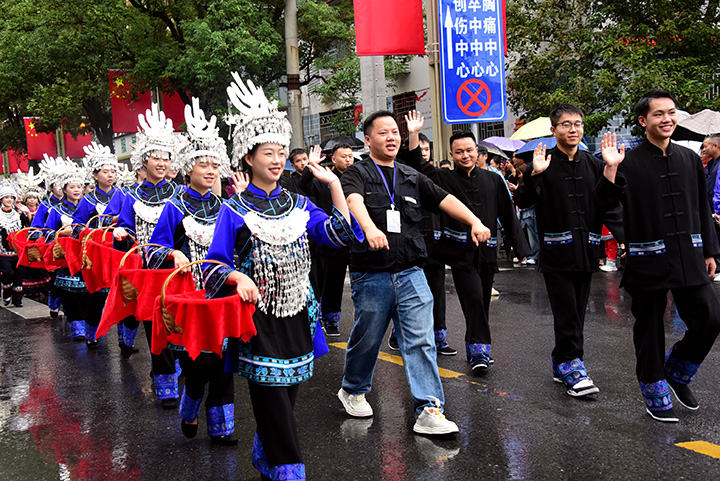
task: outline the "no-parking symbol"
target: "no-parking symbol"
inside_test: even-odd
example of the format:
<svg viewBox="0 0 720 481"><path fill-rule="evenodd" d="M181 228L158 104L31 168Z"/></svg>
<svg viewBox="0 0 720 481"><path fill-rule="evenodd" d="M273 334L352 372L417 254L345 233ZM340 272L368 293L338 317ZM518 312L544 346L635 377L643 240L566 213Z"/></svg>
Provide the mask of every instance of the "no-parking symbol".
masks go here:
<svg viewBox="0 0 720 481"><path fill-rule="evenodd" d="M491 105L491 93L489 87L482 81L478 79L470 79L461 84L457 93L457 102L458 106L462 112L471 117L478 117L485 113Z"/></svg>

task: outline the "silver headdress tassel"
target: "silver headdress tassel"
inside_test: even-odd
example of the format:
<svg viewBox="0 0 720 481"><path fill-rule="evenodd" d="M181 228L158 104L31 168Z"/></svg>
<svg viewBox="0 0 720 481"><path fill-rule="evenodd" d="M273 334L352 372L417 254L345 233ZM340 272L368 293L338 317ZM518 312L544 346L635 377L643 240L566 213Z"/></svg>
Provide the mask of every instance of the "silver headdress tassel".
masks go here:
<svg viewBox="0 0 720 481"><path fill-rule="evenodd" d="M189 174L192 170L195 160L200 157L212 157L219 168L221 177L227 177L231 176L230 165L230 160L227 154L227 148L225 142L219 135L219 130L216 125L217 119L214 114L208 121L204 112L200 107L198 98L192 97L192 105L185 105L185 119L189 142L179 153L179 163L184 173Z"/></svg>
<svg viewBox="0 0 720 481"><path fill-rule="evenodd" d="M83 159L83 164L89 175L92 179L92 174L105 168L109 168L117 171L119 167L119 164L116 156L112 152L110 148L106 146L92 142L89 146L85 146L84 149L86 155Z"/></svg>
<svg viewBox="0 0 720 481"><path fill-rule="evenodd" d="M172 119L166 118L165 113L159 110L158 104L153 103L151 109L146 110L145 114L138 114L138 120L140 124L140 128L137 141L134 145L134 150L130 159L133 169L138 169L143 166L143 162L152 152L159 151L170 153L171 158L177 153L178 145L175 133L173 127Z"/></svg>
<svg viewBox="0 0 720 481"><path fill-rule="evenodd" d="M39 185L43 180L41 176L35 175L33 167L30 167L27 173L23 173L19 169L16 175L16 180L18 191L21 201L25 202L28 196L33 196L37 197L39 201L43 199L46 191Z"/></svg>
<svg viewBox="0 0 720 481"><path fill-rule="evenodd" d="M236 170L241 166L243 157L256 145L267 143L276 143L285 147L287 156L292 132L292 128L284 112L278 112L276 101L269 101L261 88L255 86L249 79L246 86L237 72L231 72L234 80L227 89L230 101L240 114L229 118L228 123L235 126L233 136L233 148L232 167Z"/></svg>

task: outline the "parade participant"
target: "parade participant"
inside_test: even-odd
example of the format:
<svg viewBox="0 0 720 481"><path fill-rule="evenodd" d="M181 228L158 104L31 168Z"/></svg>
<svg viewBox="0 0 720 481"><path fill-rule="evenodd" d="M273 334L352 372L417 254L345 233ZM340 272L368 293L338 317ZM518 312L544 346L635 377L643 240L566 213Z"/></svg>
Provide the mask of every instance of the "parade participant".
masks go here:
<svg viewBox="0 0 720 481"><path fill-rule="evenodd" d="M227 178L230 174L230 164L225 144L216 127L216 117L212 116L208 123L197 98L192 98L192 106L185 106L185 120L190 143L179 152L178 159L182 172L186 175L188 188L180 195L166 203L151 237L151 242L165 247L150 247L148 267L159 268L170 261L176 269L192 262L204 259L211 241L222 200L211 192L211 188L220 176ZM181 429L187 438L194 438L198 429L198 416L205 392L205 385L209 384L208 396L205 404L208 435L213 443L232 446L237 445L237 439L231 436L234 430L234 374L225 372L225 358L215 353L203 352L194 360L187 359L184 365L185 383L180 403ZM193 265L192 269L197 288L202 289L201 265ZM162 353L167 356L171 350L182 350L181 346L172 345Z"/></svg>
<svg viewBox="0 0 720 481"><path fill-rule="evenodd" d="M18 171L16 180L17 182L19 199L25 204L26 208L25 212L31 224L35 216L39 208L40 202L45 196L46 190L40 186L43 180L42 177L34 174L34 170L31 166L26 174ZM44 296L51 281L50 275L45 269L29 267L23 267L23 294L26 296L40 293Z"/></svg>
<svg viewBox="0 0 720 481"><path fill-rule="evenodd" d="M321 305L321 314L322 324L326 335L330 337L336 337L340 335L339 328L339 322L341 318L341 304L346 272L350 254L349 247L336 248L330 245L318 245L313 253L313 261L315 256L322 258L319 264L322 271L318 277ZM334 208L330 189L321 181L313 178L312 170L304 169L301 186L309 184L307 189L303 189L318 207L322 208L330 216ZM349 144L339 143L333 147L331 157L333 165L332 171L340 180L345 171L354 161L352 148ZM320 147L316 146L311 152L311 156L319 161L320 155Z"/></svg>
<svg viewBox="0 0 720 481"><path fill-rule="evenodd" d="M484 164L484 159L478 163L478 146L473 134L467 131L457 131L450 138L451 155L454 165L454 170L436 168L417 155L410 156L408 164L429 177L439 186L455 196L477 217L486 225L490 226L490 238L478 247L470 242L468 227L445 214L441 214L441 235L434 247L431 257L450 266L456 290L466 322L465 342L467 359L474 374L485 374L491 362L491 338L489 322L489 307L494 276L499 270L497 260L498 218L504 229L509 243L514 246L521 259L531 254L515 212L515 208L502 176L478 166ZM424 123L422 115L416 111L411 111L406 117L409 134L409 147L414 150L419 145L418 134Z"/></svg>
<svg viewBox="0 0 720 481"><path fill-rule="evenodd" d="M612 206L619 201L623 207L628 254L621 284L632 297L631 309L635 320L633 335L637 360L636 373L649 415L658 421L677 422L670 393L687 409L696 410L700 406L689 386L720 332L720 304L711 280L716 268L714 259L720 252L715 234L705 187L705 176L699 156L690 150L669 142L678 122L675 98L667 90L653 90L644 95L636 105L637 122L645 129L646 135L641 144L627 153L623 144L618 152L615 134L606 133L601 143L603 159L607 165L599 195ZM688 328L684 336L665 353L664 315L667 308L667 291L671 292L679 316Z"/></svg>
<svg viewBox="0 0 720 481"><path fill-rule="evenodd" d="M86 155L83 160L86 172L92 175L95 182L96 188L90 192L84 195L73 215L73 223L85 225L94 217L98 215L103 215L112 197L120 192L114 185L117 171L119 167L116 157L107 146L102 146L94 142L84 148ZM96 292L90 293L86 312L85 325L86 344L88 349L96 349L98 345L95 335L107 299L109 288L102 288ZM113 224L113 217L97 217L92 223L91 228L97 228Z"/></svg>
<svg viewBox="0 0 720 481"><path fill-rule="evenodd" d="M362 227L368 242L351 247L350 270L351 287L356 316L347 347L343 380L338 396L348 414L355 417L370 417L374 412L365 398L371 387L373 374L382 341L389 323L393 319L399 346L412 396L416 421L413 427L414 432L424 434L446 434L460 431L456 424L446 419L443 413L444 395L438 371L432 321L432 295L420 267L426 258L425 245L418 228L423 209L435 212L440 210L471 226L470 242L478 243L488 239L490 231L463 204L413 169L394 161L400 146L399 128L390 111L379 111L368 115L363 125L366 143L370 146L370 157L350 166L343 176L343 187L351 211Z"/></svg>
<svg viewBox="0 0 720 481"><path fill-rule="evenodd" d="M26 215L17 211L13 206L18 195L12 182L4 179L0 184L0 282L2 286L2 294L4 305L8 306L12 301L13 307L22 307L23 289L23 277L24 267L18 265L18 255L8 242L8 235L29 225L29 220Z"/></svg>
<svg viewBox="0 0 720 481"><path fill-rule="evenodd" d="M156 103L152 107L138 117L141 128L131 159L133 169L146 168L146 178L141 184L128 190L120 210L116 228L113 233L117 247L127 251L128 246L125 242L129 233L134 234L137 245L148 243L165 203L178 195L181 189L173 183L168 182L165 178L173 155L179 146L178 139L175 135L171 119L167 119ZM133 352L132 348L140 321L130 317L123 322L123 342L120 347L123 358L130 358ZM169 409L177 407L178 394L176 389L163 399L163 407ZM151 321L143 320L149 346L151 338ZM168 377L163 374L155 372L153 374ZM160 389L156 382L156 392Z"/></svg>
<svg viewBox="0 0 720 481"><path fill-rule="evenodd" d="M50 166L57 174L56 185L61 186L63 194L62 202L53 206L48 215L44 227L50 231L45 239L52 239L56 235L72 235L72 228L68 225L72 223L73 215L81 198L87 174L82 168L69 159L58 157ZM66 266L55 270L54 286L59 289L66 318L70 325L73 341L85 341L85 321L88 293L85 283L80 274L72 275Z"/></svg>
<svg viewBox="0 0 720 481"><path fill-rule="evenodd" d="M63 195L62 186L57 183L61 181L62 170L53 169L56 165L56 159L51 158L45 153L44 158L39 164L40 172L44 179L45 186L49 193L40 204L34 216L30 227L43 228L47 219L48 214L53 207L61 203ZM58 317L61 304L60 289L56 287L55 278L56 272L50 274L52 284L48 297L48 306L50 311L50 315L53 319ZM61 166L64 159L58 157Z"/></svg>
<svg viewBox="0 0 720 481"><path fill-rule="evenodd" d="M514 197L516 205L521 208L535 207L538 233L541 241L540 254L540 269L543 274L554 321L555 346L552 352L553 379L558 383L562 382L568 394L575 397L598 393L599 389L588 375L585 367L583 330L592 274L598 271L601 233L603 222L611 226L609 214L600 209L594 197L595 190L603 174L603 162L578 147L584 131L583 112L578 106L562 104L550 113L551 130L558 143L548 153L542 143L535 149L532 163L526 168Z"/></svg>
<svg viewBox="0 0 720 481"><path fill-rule="evenodd" d="M236 72L232 74L235 80L228 89L231 101L241 114L233 116L233 168L242 163L252 182L242 193L235 195L221 207L207 258L225 263L227 266L210 265L205 268L205 285L210 298L237 291L242 300L258 304L253 317L258 334L248 342L240 344L239 351L230 360L239 374L247 379L257 430L252 452L252 463L266 480L306 480L305 467L300 449L294 410L300 384L310 378L313 372L313 342L319 314L319 307L309 281L310 261L308 247L308 236L321 244L347 245L363 235L351 220L339 181L332 172L313 163L308 164L315 177L329 186L335 208L330 217L305 197L280 188L278 181L284 167L292 129L284 113L278 112L276 103L268 101L262 90L249 81L246 86Z"/></svg>

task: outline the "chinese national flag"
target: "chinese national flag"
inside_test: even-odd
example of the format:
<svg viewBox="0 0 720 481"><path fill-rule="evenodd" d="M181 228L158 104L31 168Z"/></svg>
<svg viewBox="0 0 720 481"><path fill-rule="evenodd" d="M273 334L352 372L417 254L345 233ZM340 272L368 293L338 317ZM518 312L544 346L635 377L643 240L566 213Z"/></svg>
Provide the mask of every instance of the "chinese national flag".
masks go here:
<svg viewBox="0 0 720 481"><path fill-rule="evenodd" d="M180 127L185 121L184 113L185 105L177 93L173 92L174 93L163 93L163 110L167 118L173 119L173 127L176 132L181 131Z"/></svg>
<svg viewBox="0 0 720 481"><path fill-rule="evenodd" d="M113 123L113 131L116 133L132 133L137 132L139 124L138 121L138 115L151 108L151 95L150 91L146 91L140 94L137 101L133 102L129 90L129 80L125 78L125 72L118 70L109 70L109 81L111 97L111 104Z"/></svg>
<svg viewBox="0 0 720 481"><path fill-rule="evenodd" d="M38 118L25 117L24 121L27 145L27 155L29 160L39 160L43 159L43 154L47 154L52 157L57 156L55 137L55 133L40 133L35 130L38 124Z"/></svg>
<svg viewBox="0 0 720 481"><path fill-rule="evenodd" d="M357 55L361 56L380 55L422 55L426 53L425 48L423 25L422 0L354 0L354 16L355 22Z"/></svg>
<svg viewBox="0 0 720 481"><path fill-rule="evenodd" d="M17 173L19 171L27 173L28 171L28 156L23 152L10 149L7 151L8 159L8 164L9 168L7 174ZM0 173L6 173L3 170L3 166L0 165Z"/></svg>
<svg viewBox="0 0 720 481"><path fill-rule="evenodd" d="M85 156L84 147L90 145L92 141L92 136L90 133L79 135L75 140L72 135L68 133L64 133L65 151L67 157L74 158L81 158ZM85 129L86 124L82 123L80 127Z"/></svg>

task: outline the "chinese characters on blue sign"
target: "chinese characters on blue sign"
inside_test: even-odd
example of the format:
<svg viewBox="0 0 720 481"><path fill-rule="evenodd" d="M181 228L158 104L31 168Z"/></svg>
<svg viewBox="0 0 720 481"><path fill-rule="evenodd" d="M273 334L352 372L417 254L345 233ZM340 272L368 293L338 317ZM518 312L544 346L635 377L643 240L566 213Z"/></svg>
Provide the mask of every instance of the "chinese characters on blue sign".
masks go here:
<svg viewBox="0 0 720 481"><path fill-rule="evenodd" d="M459 123L501 121L506 120L506 95L503 47L503 30L501 0L438 0L439 10L440 45L443 111L443 118L446 123Z"/></svg>

